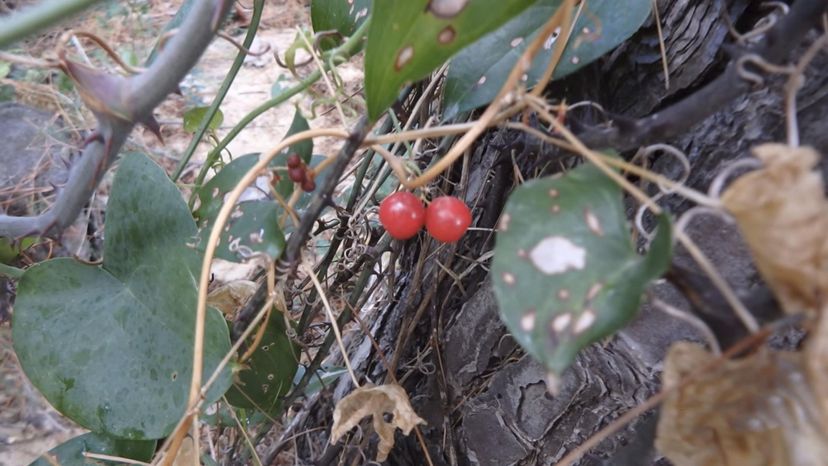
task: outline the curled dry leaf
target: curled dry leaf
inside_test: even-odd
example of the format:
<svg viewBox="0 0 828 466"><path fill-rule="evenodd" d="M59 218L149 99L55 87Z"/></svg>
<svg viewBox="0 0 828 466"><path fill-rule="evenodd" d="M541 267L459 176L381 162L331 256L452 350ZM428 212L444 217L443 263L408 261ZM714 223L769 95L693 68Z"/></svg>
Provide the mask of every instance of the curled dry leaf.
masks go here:
<svg viewBox="0 0 828 466"><path fill-rule="evenodd" d="M804 311L817 312L822 306L821 301L828 288L828 203L825 198L822 176L814 169L820 157L813 149L805 147L794 148L779 144L765 144L754 148L753 152L764 164L763 168L749 173L734 181L722 196L723 205L736 219L761 273L776 295L784 310L790 314Z"/></svg>
<svg viewBox="0 0 828 466"><path fill-rule="evenodd" d="M331 435L331 444L335 443L347 432L367 416L373 416L373 425L380 438L376 461L380 462L385 461L394 445L394 434L396 428L400 428L407 436L415 426L427 423L415 413L403 388L395 384L375 386L367 385L359 388L345 397L337 404L333 416L334 423ZM386 422L384 416L388 412L391 416L390 422Z"/></svg>
<svg viewBox="0 0 828 466"><path fill-rule="evenodd" d="M208 305L220 310L225 316L232 317L247 301L256 292L257 288L256 283L248 280L236 280L223 285L210 292L207 299Z"/></svg>
<svg viewBox="0 0 828 466"><path fill-rule="evenodd" d="M657 434L656 448L677 466L727 466L750 465L781 466L823 466L828 455L828 433L825 428L825 412L819 407L828 387L811 384L806 376L805 354L763 350L744 359L723 362L714 369L705 369L717 358L699 346L688 342L677 342L671 348L665 362L664 387L673 387L686 377L694 373L694 378L677 388L668 395L662 408Z"/></svg>

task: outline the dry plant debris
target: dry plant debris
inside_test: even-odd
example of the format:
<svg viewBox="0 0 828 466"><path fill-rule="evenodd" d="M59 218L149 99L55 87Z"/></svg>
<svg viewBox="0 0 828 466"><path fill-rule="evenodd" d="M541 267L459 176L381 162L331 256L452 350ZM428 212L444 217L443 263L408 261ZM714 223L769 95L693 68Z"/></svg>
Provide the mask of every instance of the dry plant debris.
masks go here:
<svg viewBox="0 0 828 466"><path fill-rule="evenodd" d="M785 311L792 314L804 311L816 312L822 307L821 300L828 288L828 235L828 205L824 193L824 184L820 173L814 170L821 156L812 149L805 147L792 147L780 144L764 144L754 148L753 153L763 162L764 167L740 177L723 193L722 200L725 207L735 218L762 275L774 292Z"/></svg>
<svg viewBox="0 0 828 466"><path fill-rule="evenodd" d="M395 443L394 438L395 429L400 428L405 435L409 435L412 429L419 424L427 423L415 413L412 407L408 396L401 386L394 384L377 386L364 385L345 397L337 404L333 416L334 423L330 439L331 444L335 443L347 432L361 421L365 416L372 416L374 429L378 433L380 440L376 461L381 462L386 460ZM384 416L387 412L391 414L390 422L386 422Z"/></svg>
<svg viewBox="0 0 828 466"><path fill-rule="evenodd" d="M680 381L714 362L716 357L700 346L687 342L678 342L672 346L665 362L664 387L678 387L668 395L663 406L657 432L656 447L677 466L726 466L749 465L784 466L823 466L828 455L825 412L818 406L826 399L826 386L811 384L806 376L805 354L762 350L744 359L727 361L713 369L704 371L687 384Z"/></svg>

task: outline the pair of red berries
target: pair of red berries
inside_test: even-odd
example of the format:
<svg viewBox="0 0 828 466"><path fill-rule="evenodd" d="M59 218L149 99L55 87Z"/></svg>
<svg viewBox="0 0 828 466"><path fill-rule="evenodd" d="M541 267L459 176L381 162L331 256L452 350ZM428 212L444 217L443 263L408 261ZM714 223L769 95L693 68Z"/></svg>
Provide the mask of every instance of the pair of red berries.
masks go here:
<svg viewBox="0 0 828 466"><path fill-rule="evenodd" d="M461 238L470 226L472 219L470 210L466 204L456 197L444 196L434 199L426 209L418 197L408 192L397 192L385 198L380 204L379 217L382 224L391 236L396 239L405 240L414 236L425 226L430 235L439 241L447 243L455 242Z"/></svg>
<svg viewBox="0 0 828 466"><path fill-rule="evenodd" d="M300 185L302 190L306 192L310 192L314 190L316 186L313 176L313 172L309 170L305 163L298 154L294 153L287 158L288 176L294 182Z"/></svg>

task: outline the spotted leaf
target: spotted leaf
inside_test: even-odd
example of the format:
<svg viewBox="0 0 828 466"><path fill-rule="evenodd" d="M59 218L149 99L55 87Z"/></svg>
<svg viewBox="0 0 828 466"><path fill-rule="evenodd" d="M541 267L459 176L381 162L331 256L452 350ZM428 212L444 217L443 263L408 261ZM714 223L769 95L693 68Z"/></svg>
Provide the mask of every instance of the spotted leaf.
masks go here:
<svg viewBox="0 0 828 466"><path fill-rule="evenodd" d="M351 36L362 23L368 18L371 0L311 0L311 19L313 28L316 33L335 31L344 37ZM331 49L337 42L330 39L324 39L321 43L322 49Z"/></svg>
<svg viewBox="0 0 828 466"><path fill-rule="evenodd" d="M647 256L638 256L632 243L624 212L620 188L593 165L584 165L562 176L533 180L516 189L508 201L500 225L491 273L501 315L516 340L534 357L543 363L552 374L559 374L571 364L579 350L612 334L623 326L636 314L644 287L667 268L671 253L670 221L665 215L659 221L659 230Z"/></svg>
<svg viewBox="0 0 828 466"><path fill-rule="evenodd" d="M374 0L372 7L373 19L369 27L365 61L365 83L368 112L371 119L376 120L395 99L402 85L423 78L461 49L501 25L533 4L535 0Z"/></svg>
<svg viewBox="0 0 828 466"><path fill-rule="evenodd" d="M488 104L495 97L503 83L528 45L536 38L545 22L561 5L561 0L541 0L494 32L487 35L462 51L452 60L447 74L445 92L445 117L450 118L458 113ZM573 35L555 72L554 79L570 74L603 55L631 36L643 24L650 12L651 0L588 0L578 16ZM554 44L558 35L554 34L545 41L530 70L525 77L525 84L530 87L541 77L551 58Z"/></svg>
<svg viewBox="0 0 828 466"><path fill-rule="evenodd" d="M143 441L125 440L94 433L87 433L68 440L47 452L29 465L32 466L52 466L56 464L63 466L90 466L103 464L103 462L85 457L83 453L93 453L130 459L138 461L150 461L157 445L155 441Z"/></svg>
<svg viewBox="0 0 828 466"><path fill-rule="evenodd" d="M59 412L92 431L133 440L162 438L169 434L185 411L190 385L197 295L196 284L201 269L201 257L186 244L196 233L196 226L178 189L159 166L142 154L130 154L123 158L114 180L106 212L103 265L93 265L68 258L51 259L28 268L19 283L12 324L14 348L27 377ZM204 382L211 375L231 346L226 321L212 308L206 315L204 341ZM207 405L220 398L231 382L230 371L225 369L207 394Z"/></svg>
<svg viewBox="0 0 828 466"><path fill-rule="evenodd" d="M228 402L235 406L259 410L273 416L279 416L281 407L281 397L291 389L293 377L297 370L299 353L297 345L290 340L286 334L284 317L274 310L264 335L258 346L245 365L237 374L233 385L226 395Z"/></svg>

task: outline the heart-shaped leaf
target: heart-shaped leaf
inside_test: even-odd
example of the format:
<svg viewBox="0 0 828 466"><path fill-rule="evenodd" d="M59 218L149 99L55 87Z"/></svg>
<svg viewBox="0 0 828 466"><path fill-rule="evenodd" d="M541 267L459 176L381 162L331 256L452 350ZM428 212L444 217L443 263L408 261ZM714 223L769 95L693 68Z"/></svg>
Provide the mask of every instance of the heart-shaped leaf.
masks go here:
<svg viewBox="0 0 828 466"><path fill-rule="evenodd" d="M290 390L293 378L298 366L298 347L286 335L284 318L279 312L274 310L262 339L255 351L245 363L247 367L241 370L237 375L237 380L226 394L227 401L237 407L256 409L275 416L280 414L281 404L280 397L284 395Z"/></svg>
<svg viewBox="0 0 828 466"><path fill-rule="evenodd" d="M156 441L139 441L118 439L94 433L87 433L71 439L50 450L29 466L52 466L56 464L63 466L97 466L103 463L98 460L84 457L84 453L93 453L130 459L138 461L149 461L153 456L156 445ZM124 463L111 463L106 464L126 464Z"/></svg>
<svg viewBox="0 0 828 466"><path fill-rule="evenodd" d="M370 9L371 0L311 0L311 18L313 29L316 33L335 31L345 37L351 36L362 23L367 19ZM339 42L326 39L321 44L323 51L332 48Z"/></svg>
<svg viewBox="0 0 828 466"><path fill-rule="evenodd" d="M403 83L417 81L426 76L459 50L501 25L533 4L535 0L376 0L372 4L372 20L369 27L365 61L365 88L369 118L375 121L394 102Z"/></svg>
<svg viewBox="0 0 828 466"><path fill-rule="evenodd" d="M561 0L541 0L497 30L487 35L457 54L452 60L447 74L445 88L445 118L488 104L494 99L509 74L526 48L537 36L539 30L561 5ZM555 71L554 78L561 78L592 62L618 45L638 30L650 13L652 0L589 0L581 11L566 49ZM556 36L547 39L541 51L536 57L524 83L531 88L536 84L551 60Z"/></svg>
<svg viewBox="0 0 828 466"><path fill-rule="evenodd" d="M200 256L186 244L198 231L179 192L160 167L139 153L125 156L115 179L107 209L103 266L95 266L64 258L43 262L28 269L20 281L13 319L14 346L26 375L57 410L92 431L130 439L156 439L168 435L185 411L190 384L196 299L196 283L200 268ZM204 363L206 381L230 347L228 328L219 312L209 310L206 321ZM208 394L208 401L218 399L230 385L230 370L225 370Z"/></svg>
<svg viewBox="0 0 828 466"><path fill-rule="evenodd" d="M491 271L492 279L502 318L517 341L534 357L539 360L554 374L559 374L569 366L581 349L612 334L626 324L637 312L644 287L667 269L671 254L670 221L665 215L660 219L658 232L648 254L643 257L637 254L631 240L619 187L592 165L584 165L562 176L533 180L516 189L509 199L502 217Z"/></svg>

